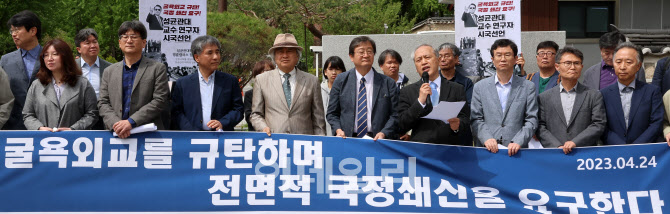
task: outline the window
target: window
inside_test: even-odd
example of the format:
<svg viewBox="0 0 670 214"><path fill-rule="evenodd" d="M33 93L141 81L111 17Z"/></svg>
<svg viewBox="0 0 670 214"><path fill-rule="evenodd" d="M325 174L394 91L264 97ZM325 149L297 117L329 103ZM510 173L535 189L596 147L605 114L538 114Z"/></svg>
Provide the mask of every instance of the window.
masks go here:
<svg viewBox="0 0 670 214"><path fill-rule="evenodd" d="M558 20L559 30L566 31L566 38L599 38L602 34L606 33L609 25L614 23L614 1L559 1L559 15Z"/></svg>

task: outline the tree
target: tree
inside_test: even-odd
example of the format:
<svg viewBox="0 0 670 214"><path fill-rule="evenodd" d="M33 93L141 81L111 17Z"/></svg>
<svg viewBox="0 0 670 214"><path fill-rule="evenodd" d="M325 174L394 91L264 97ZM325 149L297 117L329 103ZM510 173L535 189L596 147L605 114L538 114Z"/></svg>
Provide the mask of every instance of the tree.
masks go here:
<svg viewBox="0 0 670 214"><path fill-rule="evenodd" d="M401 0L402 6L401 13L405 16L409 18L413 18L419 21L432 17L440 17L453 16L453 5L449 5L438 3L438 0Z"/></svg>
<svg viewBox="0 0 670 214"><path fill-rule="evenodd" d="M69 43L74 50L74 37L79 30L85 28L94 28L98 33L101 52L100 56L112 62L120 61L123 56L119 47L117 33L118 27L124 21L132 20L138 18L138 2L135 0L105 0L89 1L71 0L49 1L48 3L38 0L25 0L21 1L9 0L0 0L0 21L3 26L15 14L23 10L30 10L37 14L42 23L42 36L41 45L53 38L60 38ZM17 49L8 33L0 34L0 53L8 53Z"/></svg>
<svg viewBox="0 0 670 214"><path fill-rule="evenodd" d="M307 49L313 45L320 46L322 35L341 35L374 34L384 33L384 23L389 26L388 33L395 32L399 33L409 31L415 21L401 16L401 2L397 0L303 0L299 1L293 0L256 1L238 0L229 0L229 10L242 12L248 16L263 20L268 25L278 29L285 33L290 33L294 34L298 42L305 50L302 62L299 67L313 73L314 55Z"/></svg>
<svg viewBox="0 0 670 214"><path fill-rule="evenodd" d="M251 71L255 63L266 58L267 52L272 45L275 37L280 31L269 26L261 20L247 16L243 13L235 12L215 13L209 12L207 16L208 27L207 31L209 35L216 37L222 43L222 63L219 67L220 70L231 74L240 79L240 86L246 85L251 78Z"/></svg>

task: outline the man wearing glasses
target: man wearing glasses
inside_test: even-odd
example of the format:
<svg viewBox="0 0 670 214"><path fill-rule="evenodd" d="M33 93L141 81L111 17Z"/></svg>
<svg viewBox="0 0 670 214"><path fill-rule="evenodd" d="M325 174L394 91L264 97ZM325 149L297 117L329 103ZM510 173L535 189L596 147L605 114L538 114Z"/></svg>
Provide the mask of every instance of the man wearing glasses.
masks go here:
<svg viewBox="0 0 670 214"><path fill-rule="evenodd" d="M149 29L152 30L163 30L163 26L162 17L160 16L162 12L162 7L159 5L155 5L150 11L146 19L146 21L149 25Z"/></svg>
<svg viewBox="0 0 670 214"><path fill-rule="evenodd" d="M561 72L561 81L558 86L547 90L538 96L539 114L538 112L539 125L537 136L540 140L544 148L562 148L565 154L571 153L573 148L587 146L595 146L598 139L604 131L607 123L602 95L598 90L588 88L578 82L583 68L583 53L577 49L570 47L566 47L558 52L556 58L559 62L554 64L555 69Z"/></svg>
<svg viewBox="0 0 670 214"><path fill-rule="evenodd" d="M508 39L499 39L494 42L490 49L493 63L496 68L496 75L480 81L475 84L473 91L471 107L471 117L472 131L478 146L484 146L493 153L497 153L499 144L507 147L509 156L515 155L521 147L526 148L529 141L537 129L537 105L535 88L533 84L519 76L513 75L514 66L517 59L518 48L515 43Z"/></svg>
<svg viewBox="0 0 670 214"><path fill-rule="evenodd" d="M9 80L11 91L15 99L9 118L2 129L7 130L25 130L22 113L28 89L35 77L40 67L39 55L43 48L38 44L41 37L41 22L37 16L31 11L26 10L13 15L7 23L10 28L9 32L18 50L3 55L0 60L0 65L5 71Z"/></svg>
<svg viewBox="0 0 670 214"><path fill-rule="evenodd" d="M556 60L555 56L559 48L558 44L552 41L544 41L539 43L536 50L537 55L536 56L537 64L539 68L539 72L532 73L527 75L526 79L534 83L536 87L536 94L540 94L558 85L559 80L560 82L559 73L555 66Z"/></svg>
<svg viewBox="0 0 670 214"><path fill-rule="evenodd" d="M461 20L464 21L464 27L478 27L477 16L475 13L476 9L476 5L473 3L472 3L465 8L465 11L462 16Z"/></svg>
<svg viewBox="0 0 670 214"><path fill-rule="evenodd" d="M147 32L145 26L140 22L136 20L123 22L118 31L120 49L124 54L124 59L120 62L113 64L103 71L100 88L100 95L98 106L101 116L107 129L111 129L122 138L128 138L131 129L138 126L153 123L157 126L159 130L165 129L163 120L160 116L162 111L168 106L168 88L166 68L164 64L151 60L142 58L142 49L146 44Z"/></svg>

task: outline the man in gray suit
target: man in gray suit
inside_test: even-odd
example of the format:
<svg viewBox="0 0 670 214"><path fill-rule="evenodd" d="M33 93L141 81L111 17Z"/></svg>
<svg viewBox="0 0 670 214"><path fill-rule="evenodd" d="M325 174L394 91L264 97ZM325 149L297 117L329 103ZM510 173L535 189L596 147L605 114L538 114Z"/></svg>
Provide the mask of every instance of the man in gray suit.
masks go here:
<svg viewBox="0 0 670 214"><path fill-rule="evenodd" d="M107 67L112 64L98 56L99 52L98 33L93 29L87 28L79 31L74 39L77 51L81 54L81 59L76 59L76 63L82 70L82 76L86 78L92 85L96 93L96 97L99 98L100 78Z"/></svg>
<svg viewBox="0 0 670 214"><path fill-rule="evenodd" d="M136 20L123 22L118 30L119 44L125 59L110 66L103 71L100 87L100 97L98 101L99 112L107 129L111 129L118 134L120 138L128 138L131 129L146 124L153 123L161 130L165 129L161 113L168 104L168 85L166 69L165 65L149 59L142 58L142 48L146 46L147 31L142 23Z"/></svg>
<svg viewBox="0 0 670 214"><path fill-rule="evenodd" d="M355 68L340 75L336 78L330 93L330 100L328 105L327 118L335 135L345 138L348 136L359 137L369 136L375 139L396 138L398 119L398 91L395 80L377 72L372 68L376 47L374 41L365 35L353 39L349 47L349 56L354 64Z"/></svg>
<svg viewBox="0 0 670 214"><path fill-rule="evenodd" d="M544 148L562 148L565 154L570 153L574 147L595 146L598 139L604 131L607 123L602 95L598 90L590 89L586 87L578 82L583 66L583 53L577 49L570 47L566 47L557 52L555 67L561 74L561 81L558 87L554 87L539 95L538 99L539 111L538 115L539 119L539 127L537 132L537 136Z"/></svg>
<svg viewBox="0 0 670 214"><path fill-rule="evenodd" d="M31 11L26 10L16 14L10 18L7 24L10 28L10 33L15 44L19 49L4 55L0 59L0 65L8 75L12 93L15 98L14 103L10 117L2 128L5 130L26 130L23 121L22 112L26 97L26 95L31 83L35 80L35 75L40 67L40 61L39 59L42 48L39 44L39 39L41 39L41 22L37 16Z"/></svg>
<svg viewBox="0 0 670 214"><path fill-rule="evenodd" d="M303 50L297 43L296 39L291 33L277 35L273 46L269 52L277 66L274 70L265 72L257 76L253 91L251 120L253 127L257 130L261 130L269 135L273 133L306 134L313 135L325 135L325 122L321 91L318 80L315 76L295 68L299 60Z"/></svg>
<svg viewBox="0 0 670 214"><path fill-rule="evenodd" d="M471 108L471 117L472 129L475 140L480 146L484 146L493 153L498 153L498 143L508 147L508 155L515 155L521 147L526 148L529 141L537 129L537 104L535 92L535 87L533 83L513 74L514 66L517 59L518 48L515 43L507 39L499 39L494 42L490 50L493 63L496 68L496 75L477 82L474 87Z"/></svg>
<svg viewBox="0 0 670 214"><path fill-rule="evenodd" d="M12 93L11 94L11 89L10 85L9 78L1 66L0 69L0 128L2 128L9 118L13 107L14 101L14 97Z"/></svg>
<svg viewBox="0 0 670 214"><path fill-rule="evenodd" d="M614 49L621 43L627 41L624 35L617 31L614 31L603 34L600 38L599 45L602 61L601 62L590 67L584 72L584 77L582 81L583 84L590 89L599 90L603 89L610 85L617 83L617 76L614 71L613 62ZM636 79L643 82L646 82L645 72L642 66L636 75Z"/></svg>

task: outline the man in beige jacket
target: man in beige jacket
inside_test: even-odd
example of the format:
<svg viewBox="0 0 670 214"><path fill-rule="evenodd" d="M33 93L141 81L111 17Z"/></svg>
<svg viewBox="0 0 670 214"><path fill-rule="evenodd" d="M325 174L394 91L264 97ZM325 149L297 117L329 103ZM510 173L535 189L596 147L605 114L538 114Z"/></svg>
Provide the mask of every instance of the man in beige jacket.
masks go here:
<svg viewBox="0 0 670 214"><path fill-rule="evenodd" d="M670 145L670 114L669 116L670 108L670 91L667 91L663 96L662 100L663 102L664 108L663 129L663 134L665 139L668 144L669 147Z"/></svg>
<svg viewBox="0 0 670 214"><path fill-rule="evenodd" d="M298 44L294 36L288 33L277 35L273 47L268 50L278 68L257 76L253 91L253 97L251 119L251 123L256 130L261 130L269 135L273 133L306 134L313 135L325 135L325 119L320 87L315 76L300 70L295 67L298 62L303 50Z"/></svg>

